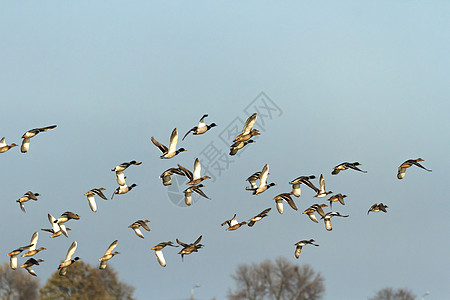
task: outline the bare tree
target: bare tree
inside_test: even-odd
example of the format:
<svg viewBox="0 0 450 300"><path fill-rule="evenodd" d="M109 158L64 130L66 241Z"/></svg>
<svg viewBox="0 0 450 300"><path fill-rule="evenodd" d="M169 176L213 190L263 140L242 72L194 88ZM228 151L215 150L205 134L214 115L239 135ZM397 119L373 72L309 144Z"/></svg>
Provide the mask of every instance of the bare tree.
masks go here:
<svg viewBox="0 0 450 300"><path fill-rule="evenodd" d="M413 300L417 299L417 296L413 294L410 290L406 289L402 289L402 288L394 290L393 288L384 288L380 290L372 297L368 299L371 300Z"/></svg>
<svg viewBox="0 0 450 300"><path fill-rule="evenodd" d="M23 300L36 299L38 298L39 280L32 276L22 269L12 270L8 263L3 263L5 264L0 265L0 300Z"/></svg>
<svg viewBox="0 0 450 300"><path fill-rule="evenodd" d="M228 290L228 299L233 300L260 300L265 299L288 300L317 300L322 298L325 289L324 284L324 280L320 273L317 273L308 265L299 266L290 262L284 258L278 258L274 261L266 260L259 264L245 265L247 264L239 265L235 274L231 275L237 285L234 291Z"/></svg>

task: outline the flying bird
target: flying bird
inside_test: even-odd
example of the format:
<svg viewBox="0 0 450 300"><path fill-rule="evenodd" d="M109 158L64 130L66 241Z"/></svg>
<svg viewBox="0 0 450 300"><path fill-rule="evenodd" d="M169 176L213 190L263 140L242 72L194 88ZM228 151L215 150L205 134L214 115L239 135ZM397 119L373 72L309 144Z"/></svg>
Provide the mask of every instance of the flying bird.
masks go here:
<svg viewBox="0 0 450 300"><path fill-rule="evenodd" d="M66 228L65 225L62 225L65 231L61 230L61 227L54 221L58 221L50 214L48 214L48 218L52 227L51 229L41 229L42 231L46 231L52 233L51 238L57 237L63 234L68 238L67 231L71 230L70 228Z"/></svg>
<svg viewBox="0 0 450 300"><path fill-rule="evenodd" d="M188 179L187 185L196 185L206 179L211 179L211 177L207 176L200 176L201 174L201 166L200 162L198 158L196 158L194 163L194 167L193 172L190 171L182 166L178 164L178 167L184 174Z"/></svg>
<svg viewBox="0 0 450 300"><path fill-rule="evenodd" d="M77 257L74 257L76 258L72 259L73 254L74 254L77 247L77 243L78 242L74 241L69 248L65 258L63 262L58 266L59 274L60 276L64 276L67 274L67 270L69 266L70 266L81 258Z"/></svg>
<svg viewBox="0 0 450 300"><path fill-rule="evenodd" d="M175 128L172 133L170 139L169 147L167 147L157 141L152 137L151 136L151 140L156 147L158 147L163 154L159 158L165 159L169 159L184 151L188 151L186 149L182 148L176 150L176 147L178 139L178 133L176 128Z"/></svg>
<svg viewBox="0 0 450 300"><path fill-rule="evenodd" d="M246 187L246 190L250 190L253 191L253 195L257 195L264 192L265 191L271 187L277 185L274 183L267 184L267 178L269 174L269 166L267 163L263 168L259 178L259 186L258 184L257 188L252 188Z"/></svg>
<svg viewBox="0 0 450 300"><path fill-rule="evenodd" d="M19 267L24 268L28 271L28 273L34 276L38 276L32 268L33 265L39 265L40 262L44 262L44 260L40 259L29 258L24 264Z"/></svg>
<svg viewBox="0 0 450 300"><path fill-rule="evenodd" d="M246 181L248 181L250 185L249 189L257 189L258 187L258 185L256 183L257 179L258 181L261 175L261 171L257 171L246 179Z"/></svg>
<svg viewBox="0 0 450 300"><path fill-rule="evenodd" d="M252 227L256 222L261 220L262 219L267 216L268 212L272 209L271 208L267 208L257 215L249 220L248 222L248 226Z"/></svg>
<svg viewBox="0 0 450 300"><path fill-rule="evenodd" d="M179 168L170 168L166 170L160 175L160 177L164 186L167 186L172 184L171 179L171 175L175 174L183 176L185 176L185 173Z"/></svg>
<svg viewBox="0 0 450 300"><path fill-rule="evenodd" d="M146 223L151 222L148 220L137 220L129 226L127 227L133 229L137 236L141 238L144 238L144 236L141 231L140 228L141 227L147 231L150 231L150 229Z"/></svg>
<svg viewBox="0 0 450 300"><path fill-rule="evenodd" d="M332 208L332 202L336 202L338 201L343 205L345 205L344 201L344 198L348 197L346 195L342 195L341 193L334 195L329 198L328 200L330 203L330 208Z"/></svg>
<svg viewBox="0 0 450 300"><path fill-rule="evenodd" d="M319 180L320 186L320 187L318 190L316 187L316 195L314 197L322 198L326 196L327 195L332 193L332 191L330 191L326 192L325 185L325 181L323 176L322 173Z"/></svg>
<svg viewBox="0 0 450 300"><path fill-rule="evenodd" d="M173 242L169 241L167 242L162 242L151 248L151 250L154 250L158 261L161 266L164 267L166 266L166 262L163 254L162 249L166 247L166 246L177 247L179 246L173 245Z"/></svg>
<svg viewBox="0 0 450 300"><path fill-rule="evenodd" d="M314 239L309 239L311 240L302 240L298 242L295 244L296 248L295 253L295 257L298 259L301 253L302 249L302 247L309 244L315 246L319 246L319 245L314 243Z"/></svg>
<svg viewBox="0 0 450 300"><path fill-rule="evenodd" d="M17 263L17 257L20 253L26 249L30 248L32 245L31 243L30 245L24 246L16 249L7 254L9 257L10 255L10 266L13 270L17 269L18 264Z"/></svg>
<svg viewBox="0 0 450 300"><path fill-rule="evenodd" d="M22 137L23 139L21 147L21 152L24 153L28 152L30 143L30 139L38 134L38 133L43 132L50 130L51 130L57 127L57 125L54 125L45 127L39 128L37 128L29 130L25 133L24 133Z"/></svg>
<svg viewBox="0 0 450 300"><path fill-rule="evenodd" d="M126 169L130 166L133 165L141 165L142 163L143 162L138 162L134 160L133 161L127 162L125 162L117 166L110 171L115 171L117 183L121 186L125 186L126 185L125 178L126 178L123 172Z"/></svg>
<svg viewBox="0 0 450 300"><path fill-rule="evenodd" d="M417 158L419 159L412 159L408 160L403 163L398 167L398 171L397 178L399 179L403 179L405 175L406 169L412 166L413 165L415 165L429 172L433 171L426 168L419 163L420 162L425 161L421 158Z"/></svg>
<svg viewBox="0 0 450 300"><path fill-rule="evenodd" d="M387 206L382 203L378 204L376 203L372 205L368 211L367 215L368 214L371 212L379 212L381 211L385 213L388 211L385 209L389 207Z"/></svg>
<svg viewBox="0 0 450 300"><path fill-rule="evenodd" d="M279 213L282 214L283 214L283 200L287 202L292 209L297 210L298 210L295 204L295 203L291 197L291 192L287 193L283 193L278 195L274 197L274 199L276 203L276 207Z"/></svg>
<svg viewBox="0 0 450 300"><path fill-rule="evenodd" d="M349 169L352 169L360 172L367 173L367 171L364 171L358 168L357 166L362 165L358 162L351 163L349 162L344 162L334 167L334 168L331 174L334 175L336 175L341 171Z"/></svg>
<svg viewBox="0 0 450 300"><path fill-rule="evenodd" d="M199 119L198 125L192 128L186 133L182 139L183 140L185 139L187 135L191 132L193 132L193 135L199 135L204 133L211 129L212 127L216 127L218 125L214 123L212 123L209 125L205 124L204 120L207 116L208 118L208 114L204 114L200 120Z"/></svg>
<svg viewBox="0 0 450 300"><path fill-rule="evenodd" d="M222 226L226 225L229 227L225 230L229 231L233 231L237 229L243 225L245 225L248 223L246 222L241 222L239 223L236 219L236 214L234 214L233 218L229 220L224 221L221 225Z"/></svg>
<svg viewBox="0 0 450 300"><path fill-rule="evenodd" d="M177 239L176 240L179 245L183 247L181 251L177 254L180 254L183 262L183 258L185 254L186 255L193 253L191 252L198 252L198 249L200 249L204 247L204 244L199 244L200 240L201 242L202 236L199 236L196 241L193 242L195 243L188 244L184 243Z"/></svg>
<svg viewBox="0 0 450 300"><path fill-rule="evenodd" d="M192 204L192 193L194 193L194 192L205 198L210 199L210 198L206 196L206 195L200 188L205 186L203 184L199 184L197 185L191 186L186 189L183 191L185 196L185 204L189 206Z"/></svg>
<svg viewBox="0 0 450 300"><path fill-rule="evenodd" d="M13 143L9 145L6 144L6 141L4 136L0 141L0 153L3 153L7 151L16 146L18 146L17 144Z"/></svg>
<svg viewBox="0 0 450 300"><path fill-rule="evenodd" d="M47 250L47 249L43 247L37 248L38 236L38 232L35 232L32 236L30 243L31 247L29 247L27 252L21 256L23 257L27 257L32 256L40 252L40 251Z"/></svg>
<svg viewBox="0 0 450 300"><path fill-rule="evenodd" d="M257 117L257 113L254 113L247 119L245 123L242 131L234 140L234 142L244 142L248 140L252 137L257 135L261 135L257 129L252 129L256 121Z"/></svg>
<svg viewBox="0 0 450 300"><path fill-rule="evenodd" d="M314 213L317 212L318 212L321 217L324 217L325 215L324 211L323 211L322 207L326 207L329 205L323 204L315 204L311 206L304 211L303 214L307 214L308 216L313 222L318 223L318 221Z"/></svg>
<svg viewBox="0 0 450 300"><path fill-rule="evenodd" d="M233 143L230 148L230 153L228 154L232 156L236 155L239 150L243 148L247 145L251 143L255 143L255 141L250 139L251 140L242 141L238 141Z"/></svg>
<svg viewBox="0 0 450 300"><path fill-rule="evenodd" d="M87 195L87 199L90 207L93 212L95 212L97 211L97 207L94 195L98 195L100 197L105 200L107 200L107 198L103 193L102 191L106 189L102 188L97 188L89 190L88 192L83 195Z"/></svg>
<svg viewBox="0 0 450 300"><path fill-rule="evenodd" d="M311 176L302 176L298 177L290 182L288 183L292 185L292 194L297 197L300 197L301 193L301 185L302 183L309 187L315 191L317 191L317 187L313 186L315 185L310 182L311 179L315 179L317 177L313 175L309 175Z"/></svg>
<svg viewBox="0 0 450 300"><path fill-rule="evenodd" d="M77 214L69 211L65 211L57 220L52 221L59 226L60 230L66 237L68 237L67 228L66 230L65 223L68 221L73 219L75 220L79 220L80 218L81 217Z"/></svg>
<svg viewBox="0 0 450 300"><path fill-rule="evenodd" d="M118 240L114 240L110 245L103 256L99 259L100 262L99 269L105 269L107 265L108 260L109 260L115 256L116 255L121 253L116 251L114 252L112 252L116 247L118 243Z"/></svg>
<svg viewBox="0 0 450 300"><path fill-rule="evenodd" d="M340 214L339 212L330 212L326 214L320 219L324 219L324 223L325 223L326 230L330 231L332 230L331 219L331 218L336 216L343 217L348 217L348 215L345 216Z"/></svg>
<svg viewBox="0 0 450 300"><path fill-rule="evenodd" d="M123 194L127 193L135 187L139 185L136 184L131 184L133 185L127 186L128 185L119 186L112 195L111 199L113 199L114 195L117 194Z"/></svg>
<svg viewBox="0 0 450 300"><path fill-rule="evenodd" d="M38 193L34 193L30 191L27 191L22 197L15 201L19 203L20 207L23 212L27 212L25 210L24 203L30 200L38 201L37 197L41 195Z"/></svg>

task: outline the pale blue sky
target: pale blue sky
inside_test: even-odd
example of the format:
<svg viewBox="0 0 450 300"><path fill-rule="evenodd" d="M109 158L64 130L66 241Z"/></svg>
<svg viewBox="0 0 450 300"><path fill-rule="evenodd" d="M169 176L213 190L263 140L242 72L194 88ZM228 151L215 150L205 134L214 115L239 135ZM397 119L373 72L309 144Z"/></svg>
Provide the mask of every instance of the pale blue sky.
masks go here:
<svg viewBox="0 0 450 300"><path fill-rule="evenodd" d="M386 286L411 288L418 295L431 291L427 299L445 299L449 293L450 268L447 212L450 206L446 192L449 147L450 41L450 4L445 1L376 1L364 4L359 1L303 1L276 3L268 1L174 2L164 4L147 1L41 1L37 2L7 1L0 2L0 137L19 144L21 135L30 128L58 124L57 129L32 138L29 154L22 154L17 147L0 156L2 167L1 262L8 262L7 252L27 244L34 231L48 227L47 212L57 216L69 209L81 215L81 220L69 222L70 236L51 239L41 231L38 245L49 249L37 257L46 261L35 269L42 283L55 271L73 239L78 242L77 256L94 265L115 238L121 253L110 262L123 280L135 286L137 299L186 299L194 283L202 284L195 292L198 299L224 299L228 288L234 286L230 276L239 264L283 256L294 263L309 264L326 278L326 299L365 299ZM179 163L188 168L211 141L227 154L229 148L218 137L235 118L246 119L245 108L263 91L283 112L267 122L261 136L214 181L206 183L205 191L212 201L201 199L190 208L174 206L158 177L164 170ZM297 201L298 213L287 207L283 216L276 213L273 196L290 190L289 181L298 176L324 173L328 189L348 195L345 206L333 205L333 209L351 217L333 220L334 230L328 233L322 224L312 223L301 211L317 201L307 188ZM128 182L140 185L128 194L116 196L113 201L98 201L98 213L92 213L83 194L91 188L104 186L109 197L117 186L112 168L130 159L144 162L141 166L131 166L126 172ZM189 136L178 145L189 150L170 160L159 160L159 150L150 143L151 136L166 144L174 127L184 135L204 113L210 114L206 121L220 124L203 136ZM176 249L165 249L167 268L160 267L149 248L164 240L193 242L202 233L204 249L185 257L183 264ZM269 163L271 180L278 185L257 197L245 192L245 178ZM227 233L219 224L235 214L245 220L272 206L268 217L254 226ZM407 159L421 157L431 173L412 167L401 182L395 178L398 165ZM368 174L347 171L332 177L333 166L345 161L360 161ZM126 226L141 218L152 220L145 239L140 239ZM21 212L15 200L28 190L41 193L40 201L26 204L27 214ZM295 242L313 237L320 246L305 248L299 260L294 258ZM368 208L375 202L388 204L388 214L367 214Z"/></svg>

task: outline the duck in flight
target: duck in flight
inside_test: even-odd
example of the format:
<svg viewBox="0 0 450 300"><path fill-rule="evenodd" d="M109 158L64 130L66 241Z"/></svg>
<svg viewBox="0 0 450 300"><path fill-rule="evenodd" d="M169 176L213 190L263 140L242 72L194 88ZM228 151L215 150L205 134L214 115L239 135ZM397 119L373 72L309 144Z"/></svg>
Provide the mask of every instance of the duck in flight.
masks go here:
<svg viewBox="0 0 450 300"><path fill-rule="evenodd" d="M376 203L372 205L368 211L367 215L368 214L371 212L379 212L381 211L385 213L388 211L385 209L389 207L387 206L382 203L378 204Z"/></svg>
<svg viewBox="0 0 450 300"><path fill-rule="evenodd" d="M229 227L225 230L229 231L233 231L237 229L243 225L245 225L248 223L246 222L238 222L236 219L236 214L234 214L233 218L229 220L224 221L221 225L222 226L226 225Z"/></svg>
<svg viewBox="0 0 450 300"><path fill-rule="evenodd" d="M199 185L194 185L189 187L183 191L183 192L185 196L185 203L188 207L189 206L192 204L192 193L194 193L194 192L207 199L211 199L210 198L206 196L206 195L200 188L205 186L202 184L197 184Z"/></svg>
<svg viewBox="0 0 450 300"><path fill-rule="evenodd" d="M6 144L6 141L4 136L0 141L0 153L3 153L9 150L14 147L18 146L17 144L13 143L9 145Z"/></svg>
<svg viewBox="0 0 450 300"><path fill-rule="evenodd" d="M351 163L349 162L344 162L334 167L334 168L331 174L333 175L337 175L341 171L349 169L352 169L360 172L367 173L367 171L364 171L358 168L357 166L362 165L358 162Z"/></svg>
<svg viewBox="0 0 450 300"><path fill-rule="evenodd" d="M77 247L77 243L78 242L74 241L69 248L64 260L58 267L60 277L61 276L65 276L67 273L67 269L74 263L80 259L79 257L74 257L76 258L72 259L73 254L74 254Z"/></svg>
<svg viewBox="0 0 450 300"><path fill-rule="evenodd" d="M38 201L37 197L41 195L38 193L34 193L30 191L27 191L22 197L15 201L19 203L20 207L23 212L26 212L25 209L24 203L30 200Z"/></svg>
<svg viewBox="0 0 450 300"><path fill-rule="evenodd" d="M202 176L201 178L201 166L200 162L198 158L196 158L194 163L194 167L193 172L190 171L182 166L178 164L178 167L188 179L187 185L196 185L203 181L203 180L210 179L212 178L208 176Z"/></svg>
<svg viewBox="0 0 450 300"><path fill-rule="evenodd" d="M24 133L22 137L23 139L21 147L21 152L24 153L28 152L30 143L30 139L35 136L41 132L45 132L46 131L51 130L57 127L57 125L54 125L45 127L39 128L37 128L29 130L25 133Z"/></svg>
<svg viewBox="0 0 450 300"><path fill-rule="evenodd" d="M301 185L302 183L309 187L315 191L317 191L317 187L313 186L315 185L310 182L311 179L315 179L317 177L313 175L309 175L311 176L302 176L298 177L290 182L288 183L292 185L292 194L297 197L300 197L301 193Z"/></svg>
<svg viewBox="0 0 450 300"><path fill-rule="evenodd" d="M200 135L205 133L212 128L218 126L217 124L213 123L212 123L209 125L207 125L204 121L205 118L208 117L208 114L206 114L202 116L198 123L198 125L192 128L186 133L182 139L182 142L190 132L193 132L193 135Z"/></svg>
<svg viewBox="0 0 450 300"><path fill-rule="evenodd" d="M116 251L114 252L112 252L116 247L118 243L118 240L114 240L107 249L105 253L99 260L100 262L99 269L105 269L107 265L108 260L109 260L115 256L116 255L121 253Z"/></svg>
<svg viewBox="0 0 450 300"><path fill-rule="evenodd" d="M100 197L105 200L107 200L107 198L103 193L102 191L106 189L102 188L97 188L89 190L88 192L83 195L87 195L87 199L90 207L93 212L95 212L97 211L97 207L94 195L98 195Z"/></svg>
<svg viewBox="0 0 450 300"><path fill-rule="evenodd" d="M123 172L126 169L130 166L133 165L141 165L142 163L143 162L138 162L134 160L133 161L127 162L125 162L117 166L110 171L115 171L117 183L121 186L125 186L126 185L125 178L126 178Z"/></svg>
<svg viewBox="0 0 450 300"><path fill-rule="evenodd" d="M292 193L290 192L288 193L283 193L278 195L274 197L274 201L275 199L277 209L280 214L283 214L283 200L287 202L292 209L297 210L298 210L295 204L295 203L291 197Z"/></svg>
<svg viewBox="0 0 450 300"><path fill-rule="evenodd" d="M272 208L267 208L257 215L249 220L247 225L251 227L258 221L262 220L262 219L268 215L268 213L271 209Z"/></svg>
<svg viewBox="0 0 450 300"><path fill-rule="evenodd" d="M173 244L173 242L169 241L167 242L162 242L158 244L151 248L151 250L154 250L158 261L161 266L164 267L166 266L166 263L162 250L164 248L167 246L176 247L180 247L178 246Z"/></svg>
<svg viewBox="0 0 450 300"><path fill-rule="evenodd" d="M132 229L138 237L143 238L144 238L144 236L141 231L140 228L141 227L147 231L150 231L150 229L146 223L151 222L148 220L137 220L129 226L127 227Z"/></svg>
<svg viewBox="0 0 450 300"><path fill-rule="evenodd" d="M247 187L246 186L246 190L249 190L253 192L253 195L257 195L264 192L265 191L271 187L277 185L274 183L267 184L267 178L269 174L269 166L267 163L263 168L260 175L259 180L260 180L259 183L256 188L254 187L251 188Z"/></svg>
<svg viewBox="0 0 450 300"><path fill-rule="evenodd" d="M166 170L160 175L160 177L164 186L167 186L172 184L171 180L171 176L174 174L185 176L185 173L179 168L170 168Z"/></svg>
<svg viewBox="0 0 450 300"><path fill-rule="evenodd" d="M425 161L421 158L417 158L419 159L412 159L408 160L403 163L398 167L398 171L397 178L399 179L403 179L405 175L406 171L406 169L412 166L412 165L416 165L416 166L425 170L429 172L433 171L431 170L426 168L419 163L420 162Z"/></svg>
<svg viewBox="0 0 450 300"><path fill-rule="evenodd" d="M186 149L182 148L176 150L176 147L178 139L178 133L176 127L172 132L170 139L169 146L169 148L155 140L154 137L151 137L151 140L155 146L159 148L162 153L163 154L159 157L162 159L169 159L179 154L180 152L187 151Z"/></svg>
<svg viewBox="0 0 450 300"><path fill-rule="evenodd" d="M319 189L316 188L316 195L314 197L322 198L326 196L327 195L332 193L332 191L328 191L328 193L325 188L325 181L323 176L321 173L319 181L320 185Z"/></svg>
<svg viewBox="0 0 450 300"><path fill-rule="evenodd" d="M303 246L309 245L318 246L320 245L314 243L314 239L309 239L311 240L302 240L298 242L295 244L296 248L295 253L295 257L298 259L301 253Z"/></svg>

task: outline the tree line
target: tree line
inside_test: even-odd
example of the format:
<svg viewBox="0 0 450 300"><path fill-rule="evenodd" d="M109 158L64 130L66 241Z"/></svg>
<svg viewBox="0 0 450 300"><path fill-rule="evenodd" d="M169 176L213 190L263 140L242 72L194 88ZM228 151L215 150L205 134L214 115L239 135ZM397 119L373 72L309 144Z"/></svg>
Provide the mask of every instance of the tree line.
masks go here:
<svg viewBox="0 0 450 300"><path fill-rule="evenodd" d="M41 288L38 279L20 269L12 271L7 262L0 266L0 300L29 300L33 299L46 300L67 300L71 299L84 300L94 299L99 300L134 300L133 295L135 288L119 280L115 271L111 268L100 270L83 262L79 262L71 267L71 271L65 276L60 276L58 272L53 273ZM294 264L284 258L278 258L272 261L268 260L258 263L239 265L236 270L231 276L234 281L235 286L228 290L227 296L229 300L322 300L325 293L325 278L318 272L314 271L312 267L306 264L300 265ZM367 300L416 300L417 296L407 289L383 288Z"/></svg>

